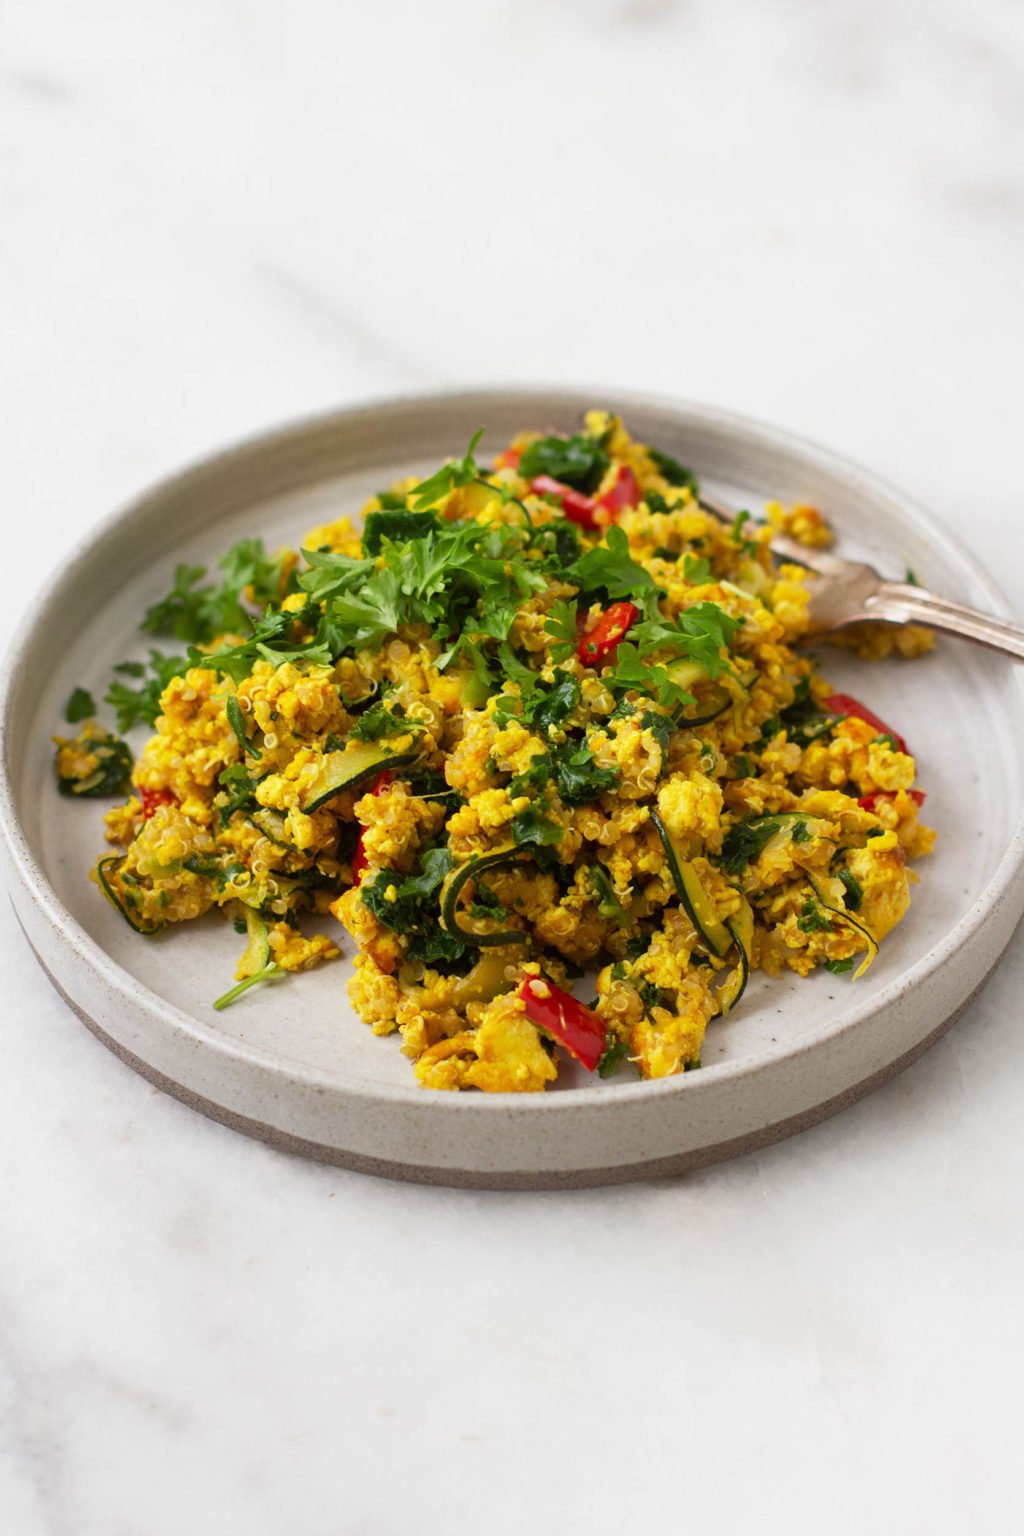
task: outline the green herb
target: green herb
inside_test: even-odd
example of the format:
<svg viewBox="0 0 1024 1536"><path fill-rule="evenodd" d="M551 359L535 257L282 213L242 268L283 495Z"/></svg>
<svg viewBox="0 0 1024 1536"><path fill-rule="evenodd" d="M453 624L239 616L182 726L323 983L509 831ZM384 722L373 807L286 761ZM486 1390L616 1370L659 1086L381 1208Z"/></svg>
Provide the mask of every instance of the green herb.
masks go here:
<svg viewBox="0 0 1024 1536"><path fill-rule="evenodd" d="M686 580L695 585L702 585L710 583L713 579L711 564L709 558L688 553L683 558L683 573Z"/></svg>
<svg viewBox="0 0 1024 1536"><path fill-rule="evenodd" d="M213 1008L218 1011L224 1010L250 989L265 982L283 978L287 973L279 964L271 963L253 975L240 982L213 1002ZM245 931L244 922L241 931Z"/></svg>
<svg viewBox="0 0 1024 1536"><path fill-rule="evenodd" d="M374 558L381 553L384 540L392 542L404 542L438 531L442 525L434 513L405 511L403 498L403 509L374 510L367 514L362 534L362 550L365 557Z"/></svg>
<svg viewBox="0 0 1024 1536"><path fill-rule="evenodd" d="M662 990L647 980L639 982L637 988L639 995L645 1009L648 1013L655 1007L662 1006Z"/></svg>
<svg viewBox="0 0 1024 1536"><path fill-rule="evenodd" d="M518 846L539 850L554 847L561 842L564 829L545 815L538 805L533 804L516 814L512 822L512 834L514 843Z"/></svg>
<svg viewBox="0 0 1024 1536"><path fill-rule="evenodd" d="M422 731L423 727L419 721L411 721L389 709L384 702L374 705L359 717L351 731L351 737L363 741L375 741L397 735Z"/></svg>
<svg viewBox="0 0 1024 1536"><path fill-rule="evenodd" d="M698 481L692 471L682 465L672 456L656 448L648 447L648 454L661 477L673 486L688 488L695 494L699 491Z"/></svg>
<svg viewBox="0 0 1024 1536"><path fill-rule="evenodd" d="M646 663L640 657L637 647L629 642L621 642L616 649L613 667L604 673L604 680L615 693L633 689L655 700L666 710L682 710L685 706L696 702L694 695L673 679L664 665Z"/></svg>
<svg viewBox="0 0 1024 1536"><path fill-rule="evenodd" d="M758 549L758 543L749 539L744 535L743 530L747 523L751 521L751 514L745 510L738 512L732 524L730 534L732 542L738 546L744 554L754 554Z"/></svg>
<svg viewBox="0 0 1024 1536"><path fill-rule="evenodd" d="M368 909L383 925L405 937L408 957L432 965L443 963L450 966L464 959L468 947L457 937L440 926L438 899L440 888L452 865L452 854L446 846L426 850L421 856L419 872L406 876L389 869L381 870L371 882L361 887L361 899ZM394 899L389 900L386 893L393 886L395 890Z"/></svg>
<svg viewBox="0 0 1024 1536"><path fill-rule="evenodd" d="M667 752L668 746L675 729L672 719L665 715L652 710L645 710L640 717L640 726L642 730L650 730L658 744L663 754Z"/></svg>
<svg viewBox="0 0 1024 1536"><path fill-rule="evenodd" d="M262 756L261 750L249 741L247 733L247 721L236 694L230 694L226 701L226 713L228 721L237 739L243 755L247 752L257 759Z"/></svg>
<svg viewBox="0 0 1024 1536"><path fill-rule="evenodd" d="M832 919L818 905L813 898L808 898L802 905L797 921L797 926L799 930L806 933L823 932L830 932L832 928Z"/></svg>
<svg viewBox="0 0 1024 1536"><path fill-rule="evenodd" d="M410 494L409 501L413 509L417 511L435 504L440 501L453 490L466 484L479 476L479 470L473 457L473 453L485 430L482 426L472 437L463 459L450 461L434 474L420 483Z"/></svg>
<svg viewBox="0 0 1024 1536"><path fill-rule="evenodd" d="M803 819L790 823L789 813L751 817L738 823L731 828L723 841L720 859L723 869L730 874L740 874L749 864L757 859L765 846L774 835L789 825L793 843L805 843L813 835Z"/></svg>
<svg viewBox="0 0 1024 1536"><path fill-rule="evenodd" d="M732 760L733 778L738 779L744 779L754 776L755 771L747 754L737 752Z"/></svg>
<svg viewBox="0 0 1024 1536"><path fill-rule="evenodd" d="M81 687L74 687L65 707L65 718L69 724L77 724L87 719L95 717L97 711L95 703L90 693Z"/></svg>
<svg viewBox="0 0 1024 1536"><path fill-rule="evenodd" d="M685 610L671 623L659 617L644 621L632 627L631 636L641 656L659 652L686 657L700 665L710 678L716 678L728 664L720 652L727 650L742 621L732 617L716 603L700 602Z"/></svg>
<svg viewBox="0 0 1024 1536"><path fill-rule="evenodd" d="M246 538L233 545L217 563L225 579L219 584L198 585L207 573L205 566L178 564L170 593L148 609L141 628L151 634L170 635L194 645L206 645L222 634L242 631L249 626L251 615L243 603L243 595L251 593L251 601L259 607L283 598L283 558L268 556L260 539Z"/></svg>
<svg viewBox="0 0 1024 1536"><path fill-rule="evenodd" d="M593 803L603 793L613 790L619 782L619 775L616 770L595 765L592 751L586 746L573 747L568 741L554 755L554 781L558 792L564 803L575 806Z"/></svg>
<svg viewBox="0 0 1024 1536"><path fill-rule="evenodd" d="M611 462L597 439L581 434L570 437L553 436L536 440L528 445L521 455L518 468L521 475L528 480L544 475L588 494L596 490Z"/></svg>
<svg viewBox="0 0 1024 1536"><path fill-rule="evenodd" d="M258 781L250 777L245 767L241 764L234 764L225 768L218 777L218 783L224 791L224 797L217 796L220 823L222 828L227 826L233 814L237 811L249 811L255 809L257 805L255 794Z"/></svg>
<svg viewBox="0 0 1024 1536"><path fill-rule="evenodd" d="M140 723L153 727L160 712L160 701L162 693L172 679L184 673L188 664L185 658L179 655L166 655L152 648L147 665L140 662L121 663L114 671L123 676L140 680L138 688L116 679L112 682L105 696L105 701L115 709L119 731L125 731Z"/></svg>
<svg viewBox="0 0 1024 1536"><path fill-rule="evenodd" d="M916 586L920 586L919 580L913 569L907 566L904 579L906 584Z"/></svg>
<svg viewBox="0 0 1024 1536"><path fill-rule="evenodd" d="M886 745L893 751L901 751L899 745L891 732L887 732L877 736L875 739L877 743Z"/></svg>
<svg viewBox="0 0 1024 1536"><path fill-rule="evenodd" d="M565 579L588 593L604 593L611 601L634 597L655 599L657 588L649 572L630 557L628 537L621 527L613 524L606 531L604 542L595 546L577 560L565 573Z"/></svg>
<svg viewBox="0 0 1024 1536"><path fill-rule="evenodd" d="M848 972L853 969L855 962L854 958L842 959L826 960L824 963L825 970L835 975L843 974Z"/></svg>
<svg viewBox="0 0 1024 1536"><path fill-rule="evenodd" d="M600 1078L608 1078L616 1072L626 1057L629 1049L628 1042L613 1037L610 1041L598 1062L597 1070Z"/></svg>
<svg viewBox="0 0 1024 1536"><path fill-rule="evenodd" d="M124 794L130 788L133 763L132 755L127 743L110 733L104 731L90 735L87 740L77 739L83 751L96 759L96 764L89 772L79 777L63 776L57 767L58 790L63 795L78 798L97 798ZM57 749L58 765L61 750Z"/></svg>
<svg viewBox="0 0 1024 1536"><path fill-rule="evenodd" d="M578 644L577 624L578 604L557 598L551 605L546 618L545 631L554 638L549 645L550 655L554 661L563 661L575 652Z"/></svg>
<svg viewBox="0 0 1024 1536"><path fill-rule="evenodd" d="M855 912L859 910L862 904L863 896L863 890L858 880L850 870L841 868L838 872L838 878L844 887L844 903L847 909Z"/></svg>

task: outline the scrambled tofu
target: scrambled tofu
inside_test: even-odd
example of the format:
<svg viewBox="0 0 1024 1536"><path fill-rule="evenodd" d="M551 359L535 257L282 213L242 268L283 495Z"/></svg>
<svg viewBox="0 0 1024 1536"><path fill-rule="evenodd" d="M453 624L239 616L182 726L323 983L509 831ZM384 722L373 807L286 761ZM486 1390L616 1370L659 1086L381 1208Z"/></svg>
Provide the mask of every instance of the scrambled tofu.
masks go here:
<svg viewBox="0 0 1024 1536"><path fill-rule="evenodd" d="M910 905L912 861L931 851L935 835L921 820L915 761L902 738L854 700L834 694L798 644L807 631L808 572L773 559L772 530L824 549L833 535L816 507L768 504L765 522L725 524L701 505L694 476L667 453L634 441L618 418L596 411L572 438L523 433L485 469L468 453L423 482L409 478L369 501L359 531L347 516L310 531L301 556L245 539L224 557L220 588L180 568L173 593L147 615L146 628L195 641L185 662L154 654L151 679L110 690L124 725L146 719L153 731L133 767L126 745L92 720L58 744L57 771L66 794L128 793L106 818L110 851L93 871L104 896L144 935L218 911L246 935L235 985L214 1006L226 1006L260 983L337 958L339 921L355 954L347 990L357 1013L377 1035L396 1034L424 1088L542 1092L568 1057L603 1075L628 1062L647 1079L698 1068L708 1024L738 1008L750 972L862 972ZM852 640L869 655L919 655L931 642L919 632L867 630ZM571 995L572 978L596 970L596 997L584 1004Z"/></svg>

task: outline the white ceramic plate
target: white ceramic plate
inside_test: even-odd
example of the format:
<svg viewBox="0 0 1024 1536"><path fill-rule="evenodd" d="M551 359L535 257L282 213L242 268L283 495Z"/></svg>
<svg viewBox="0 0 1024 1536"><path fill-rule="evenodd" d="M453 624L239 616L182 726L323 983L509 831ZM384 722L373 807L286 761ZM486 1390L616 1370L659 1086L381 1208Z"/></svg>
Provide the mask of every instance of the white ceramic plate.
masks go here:
<svg viewBox="0 0 1024 1536"><path fill-rule="evenodd" d="M229 925L215 917L147 941L134 936L85 877L101 848L101 805L61 800L53 783L50 740L72 686L82 683L101 698L114 663L144 650L136 626L144 609L167 589L175 562L207 563L242 534L261 534L271 546L297 542L308 527L359 507L370 492L459 452L482 423L492 452L520 427L573 430L590 404L619 409L638 438L656 443L696 469L708 487L757 512L765 499L808 500L822 507L840 531L840 552L866 556L891 575L912 566L925 585L993 611L1007 611L998 591L959 544L903 498L842 459L766 427L706 408L641 397L505 389L405 399L301 423L235 448L159 486L97 529L64 565L18 636L2 681L1 825L11 897L36 954L67 1000L99 1037L147 1078L201 1110L248 1133L325 1160L409 1179L497 1187L582 1185L675 1171L765 1144L834 1112L907 1063L948 1025L984 980L1010 937L1024 907L1021 669L1007 660L951 640L923 661L870 666L827 653L826 675L869 702L910 740L941 841L923 864L912 908L865 977L756 978L738 1012L710 1028L701 1072L653 1083L638 1082L626 1071L605 1083L576 1074L545 1095L442 1094L418 1089L396 1038L376 1039L346 1004L348 960L259 991L220 1015L209 1004L231 982L239 941Z"/></svg>

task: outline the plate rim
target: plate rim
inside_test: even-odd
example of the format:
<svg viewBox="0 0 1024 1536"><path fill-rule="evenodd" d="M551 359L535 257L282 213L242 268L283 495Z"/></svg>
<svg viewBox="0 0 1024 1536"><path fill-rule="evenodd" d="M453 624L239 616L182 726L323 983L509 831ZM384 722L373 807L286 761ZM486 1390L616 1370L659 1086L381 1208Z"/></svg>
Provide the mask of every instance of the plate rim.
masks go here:
<svg viewBox="0 0 1024 1536"><path fill-rule="evenodd" d="M0 842L12 871L61 940L126 1003L161 1016L165 1022L226 1061L234 1059L307 1088L342 1091L352 1099L422 1108L428 1097L435 1116L465 1114L499 1116L546 1115L588 1111L596 1105L619 1108L681 1094L707 1092L714 1085L750 1077L767 1067L795 1063L827 1042L835 1042L900 999L924 977L939 969L977 932L994 906L1005 898L1024 871L1024 807L990 879L955 926L880 991L837 1012L789 1045L764 1047L736 1059L709 1064L701 1073L622 1083L610 1091L605 1085L585 1084L559 1094L429 1094L412 1079L405 1083L346 1081L333 1072L283 1057L268 1049L229 1037L142 983L108 954L64 905L29 846L20 823L8 774L0 771ZM162 497L213 470L224 470L256 451L267 451L331 427L427 407L528 403L541 399L579 410L583 401L605 400L624 411L654 408L689 417L694 426L706 425L757 440L763 447L789 451L889 501L909 522L961 565L985 593L994 611L1012 617L1012 610L998 584L962 541L909 496L856 461L812 439L744 413L658 392L590 386L489 383L370 396L351 404L310 413L239 438L155 480L96 522L51 570L17 625L0 670L0 764L6 769L10 720L19 665L45 618L52 594L103 541L144 511L154 497ZM1023 672L1016 681L1019 705L1024 684Z"/></svg>

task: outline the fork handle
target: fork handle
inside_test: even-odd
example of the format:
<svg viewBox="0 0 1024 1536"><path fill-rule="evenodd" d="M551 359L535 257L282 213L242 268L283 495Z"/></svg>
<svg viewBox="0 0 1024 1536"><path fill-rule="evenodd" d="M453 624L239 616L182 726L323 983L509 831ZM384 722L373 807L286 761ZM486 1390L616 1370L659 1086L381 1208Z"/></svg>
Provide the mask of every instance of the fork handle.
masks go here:
<svg viewBox="0 0 1024 1536"><path fill-rule="evenodd" d="M944 599L914 585L894 582L884 582L864 603L865 617L901 623L918 623L934 629L962 637L1024 660L1024 628L962 604Z"/></svg>

